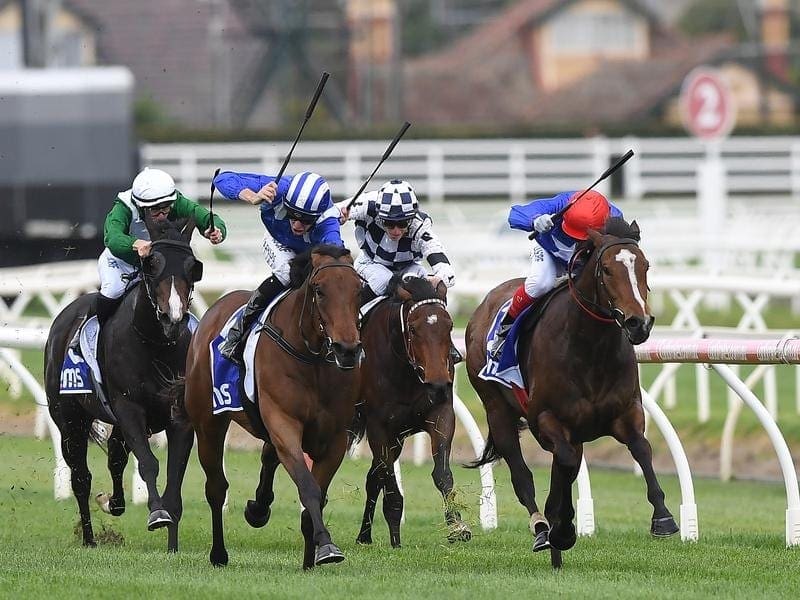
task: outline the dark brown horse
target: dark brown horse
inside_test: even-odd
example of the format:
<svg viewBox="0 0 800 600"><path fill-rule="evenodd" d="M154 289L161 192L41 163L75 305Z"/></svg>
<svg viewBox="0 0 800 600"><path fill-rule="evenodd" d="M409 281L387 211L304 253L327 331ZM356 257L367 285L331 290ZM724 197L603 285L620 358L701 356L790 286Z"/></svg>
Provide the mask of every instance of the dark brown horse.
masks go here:
<svg viewBox="0 0 800 600"><path fill-rule="evenodd" d="M147 486L149 507L148 530L168 526L168 549L176 552L178 547L178 523L182 514L181 484L193 442L193 433L184 419L175 420L169 392L175 380L183 376L191 332L188 327L188 310L194 284L202 277L202 263L196 260L188 243L194 227L193 222L167 223L160 226L145 220L153 241L150 255L141 261L141 279L100 331L97 356L112 415L107 413L96 394L65 395L60 393L60 372L68 344L90 307L94 294L81 296L65 308L55 319L50 330L45 350L45 384L50 413L61 433L62 453L71 470L71 486L79 507L84 546L95 546L88 501L93 478L87 464L87 446L93 420L98 419L114 424L108 444L108 466L112 477L113 491L107 502L107 511L116 516L125 512L125 500L122 479L130 450L139 461L139 473ZM167 482L163 497L157 491L158 462L149 445L149 435L166 430L168 441Z"/></svg>
<svg viewBox="0 0 800 600"><path fill-rule="evenodd" d="M450 358L452 320L446 308L446 286L440 282L435 289L427 279L410 278L404 281L395 278L389 285L390 298L380 303L368 316L361 329L366 358L362 367L362 392L353 431L357 438L366 432L373 458L366 480L367 498L358 543L370 544L373 518L379 494L384 490L383 511L388 524L392 547L400 547L400 525L404 501L396 480L393 466L401 452L406 436L423 431L429 434L434 467L432 474L434 483L444 498L445 518L449 528L448 539L452 542L471 539L470 529L453 505L453 477L449 463L455 424L453 405L453 387L454 367Z"/></svg>
<svg viewBox="0 0 800 600"><path fill-rule="evenodd" d="M361 346L358 327L358 312L361 283L348 250L334 246L319 246L293 260L291 267L291 292L280 301L269 318L273 333L261 332L255 352L254 379L258 402L257 411L212 414L212 384L209 363L209 345L235 310L247 301L250 292L238 291L224 296L205 313L193 338L188 354L184 396L185 408L197 434L199 459L206 474L206 497L211 509L213 537L210 560L213 565L227 565L228 555L224 541L222 511L228 485L223 469L223 453L225 437L230 421L234 420L256 437L264 440L261 475L255 499L247 502L245 517L252 526L261 527L267 523L273 498L272 486L274 473L279 463L284 466L297 487L303 508L301 526L305 542L303 568L342 561L345 557L334 543L323 521L322 513L328 487L344 456L348 443L347 430L352 421L359 390ZM313 467L309 470L303 456L304 451L313 459Z"/></svg>
<svg viewBox="0 0 800 600"><path fill-rule="evenodd" d="M664 494L653 471L651 446L644 436L644 419L634 346L647 340L654 320L647 303L647 260L638 244L640 237L638 226L617 218L608 220L603 233L589 231L589 239L579 247L569 269L570 285L557 289L531 333L529 329L520 337L518 357L528 391L525 408L505 386L478 377L486 361L486 333L498 309L521 283L520 279L509 281L492 290L476 310L466 330L468 375L486 410L490 432L483 455L474 466L502 458L509 464L514 492L530 514L530 529L535 538L533 551L550 548L553 567L561 566L561 551L571 548L576 541L572 488L582 460L583 443L609 434L626 446L641 467L647 484L647 497L654 508L650 532L655 536L670 536L679 530L664 502ZM518 434L522 424L529 428L542 447L553 454L549 494L542 517L536 502L532 474L522 458ZM579 261L585 267L577 274Z"/></svg>

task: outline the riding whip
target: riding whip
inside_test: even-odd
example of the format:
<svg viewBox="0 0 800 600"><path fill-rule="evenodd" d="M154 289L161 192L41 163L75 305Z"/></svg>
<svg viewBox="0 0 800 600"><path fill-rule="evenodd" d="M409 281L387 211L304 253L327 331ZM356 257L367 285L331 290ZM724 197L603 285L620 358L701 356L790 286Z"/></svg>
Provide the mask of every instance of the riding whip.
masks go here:
<svg viewBox="0 0 800 600"><path fill-rule="evenodd" d="M607 169L597 180L584 190L573 200L566 205L552 216L553 220L562 217L567 210L589 191L595 187L599 183L608 177L616 171L628 160L634 155L634 151L630 148L618 161ZM539 232L534 231L527 237L532 240L538 237Z"/></svg>
<svg viewBox="0 0 800 600"><path fill-rule="evenodd" d="M215 229L213 218L214 217L213 210L213 200L216 188L214 181L220 172L220 168L217 168L212 178L210 188L209 213L210 215L209 228L213 233L214 227Z"/></svg>
<svg viewBox="0 0 800 600"><path fill-rule="evenodd" d="M411 124L409 122L405 122L401 128L397 133L373 171L347 205L346 209L350 209L355 201L362 193L384 161L388 158L397 144Z"/></svg>
<svg viewBox="0 0 800 600"><path fill-rule="evenodd" d="M290 149L275 179L276 185L277 185L287 166L297 143L301 135L315 108L315 107L329 76L329 72L323 72L323 73L313 97L305 113L305 117Z"/></svg>

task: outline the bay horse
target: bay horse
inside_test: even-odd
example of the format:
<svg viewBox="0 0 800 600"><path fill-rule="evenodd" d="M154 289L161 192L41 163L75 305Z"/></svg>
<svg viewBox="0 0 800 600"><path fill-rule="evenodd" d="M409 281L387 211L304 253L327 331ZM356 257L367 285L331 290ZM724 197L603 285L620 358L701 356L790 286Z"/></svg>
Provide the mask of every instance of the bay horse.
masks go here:
<svg viewBox="0 0 800 600"><path fill-rule="evenodd" d="M96 293L83 295L68 305L53 321L45 347L44 376L50 414L60 431L63 456L71 471L71 486L79 508L83 546L96 546L89 509L92 476L87 464L87 448L93 419L112 423L113 429L108 442L108 467L113 481L113 491L104 510L117 517L126 511L122 477L131 450L139 462L139 472L147 487L149 515L147 523L148 530L168 527L168 551L178 550L178 524L182 514L181 483L193 441L193 432L185 421L173 419L173 406L168 393L175 379L182 377L191 333L188 327L188 312L194 285L202 276L202 263L196 259L189 244L195 223L189 220L156 224L146 217L145 222L152 240L151 253L141 260L141 278L126 295L99 333L97 356L111 414L103 408L97 393L66 395L60 393L60 373L69 342L84 319ZM168 442L167 481L163 496L159 495L157 487L159 464L149 445L149 435L166 430Z"/></svg>
<svg viewBox="0 0 800 600"><path fill-rule="evenodd" d="M535 538L533 552L550 548L552 566L561 567L561 551L571 548L576 542L572 488L582 460L583 443L609 434L626 446L644 473L648 499L654 508L650 528L653 536L670 536L679 530L664 502L664 494L653 471L651 446L644 435L644 418L636 360L633 345L643 343L649 336L654 320L647 303L647 259L639 246L640 230L635 221L629 224L620 218L609 219L602 232L589 230L589 238L578 246L568 269L568 285L555 290L531 333L529 325L519 338L518 353L521 370L528 391L526 401L517 401L509 388L478 377L486 361L486 335L496 313L523 280L508 281L491 290L474 313L466 329L467 369L470 381L483 402L487 414L489 434L482 457L470 466L478 466L503 458L510 467L513 489L530 516L529 528ZM532 475L522 456L518 431L527 426L542 447L553 454L550 487L543 517L537 505Z"/></svg>
<svg viewBox="0 0 800 600"><path fill-rule="evenodd" d="M284 466L297 487L302 505L301 528L305 542L303 568L343 561L344 555L332 541L322 517L328 487L344 456L348 445L347 429L352 421L359 390L361 347L358 324L359 298L362 284L348 249L330 245L319 245L294 258L291 265L290 292L278 303L269 317L269 335L261 333L255 350L254 373L258 407L243 397L244 411L212 414L212 379L210 369L209 346L235 310L247 302L250 292L236 291L223 296L205 313L192 340L187 359L184 406L197 434L199 459L206 475L205 491L212 515L212 547L208 558L214 566L223 566L229 562L224 541L222 511L228 485L223 468L224 441L231 419L263 442L261 475L255 498L247 502L244 518L254 527L264 526L269 519L274 472L280 463ZM304 451L314 461L310 471L304 459Z"/></svg>
<svg viewBox="0 0 800 600"><path fill-rule="evenodd" d="M454 367L450 357L452 321L446 307L446 286L440 281L435 289L429 280L415 277L405 279L393 278L388 287L389 299L380 302L368 315L362 326L362 341L365 351L362 373L361 403L357 407L352 433L357 439L366 433L373 457L366 479L366 503L357 543L372 544L372 524L379 493L384 490L383 511L389 527L391 547L400 547L400 525L404 501L396 480L393 465L400 455L406 436L425 431L430 437L434 466L431 477L444 500L445 519L449 528L448 541L469 541L472 533L453 504L453 476L450 467L451 448L455 427L453 404Z"/></svg>

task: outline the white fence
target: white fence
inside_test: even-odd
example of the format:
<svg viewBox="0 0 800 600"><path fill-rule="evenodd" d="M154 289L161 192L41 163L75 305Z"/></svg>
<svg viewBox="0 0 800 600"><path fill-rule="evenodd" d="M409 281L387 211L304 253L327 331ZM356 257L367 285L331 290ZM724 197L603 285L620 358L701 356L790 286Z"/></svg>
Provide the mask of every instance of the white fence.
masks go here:
<svg viewBox="0 0 800 600"><path fill-rule="evenodd" d="M630 148L637 154L619 175L624 183L624 197L634 200L654 196L695 195L698 189L697 166L714 147L691 138L614 138L595 137L586 139L403 140L395 149L391 158L381 169L379 179L398 177L412 181L419 193L435 202L464 198L502 198L519 201L531 195L550 194L587 185ZM141 149L143 164L160 167L173 174L179 187L190 197L208 198L212 173L218 168L250 172L276 173L291 143L287 140L274 142L171 144L144 144ZM800 137L731 137L720 145L721 157L728 173L728 192L734 196L763 194L800 197ZM355 193L385 151L387 140L374 141L300 142L293 153L291 171L313 170L322 174L331 184L335 196L344 197ZM597 188L608 193L611 182L606 180Z"/></svg>

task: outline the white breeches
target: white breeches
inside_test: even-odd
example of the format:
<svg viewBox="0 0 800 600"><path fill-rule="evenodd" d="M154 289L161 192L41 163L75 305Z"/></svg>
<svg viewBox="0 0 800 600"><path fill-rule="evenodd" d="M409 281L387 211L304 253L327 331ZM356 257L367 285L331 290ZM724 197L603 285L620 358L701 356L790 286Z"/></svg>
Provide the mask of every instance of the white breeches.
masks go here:
<svg viewBox="0 0 800 600"><path fill-rule="evenodd" d="M100 256L98 260L98 272L100 280L100 292L104 297L115 299L121 297L125 291L127 287L133 285L141 279L138 275L130 281L123 279L123 275L128 275L137 271L137 268L114 256L107 247Z"/></svg>
<svg viewBox="0 0 800 600"><path fill-rule="evenodd" d="M365 279L368 285L373 292L378 295L382 295L386 293L386 289L390 280L395 274L399 273L403 276L412 276L424 278L428 274L426 269L420 263L413 263L401 270L395 272L383 265L374 262L362 251L354 261L354 266L358 274Z"/></svg>
<svg viewBox="0 0 800 600"><path fill-rule="evenodd" d="M530 256L531 260L529 271L524 283L525 291L530 297L539 298L554 288L557 277L564 274L565 270L561 265L534 240L532 244Z"/></svg>
<svg viewBox="0 0 800 600"><path fill-rule="evenodd" d="M290 281L290 262L296 255L295 251L279 242L272 237L269 232L265 232L262 244L262 248L266 262L272 270L272 273L283 285L288 286Z"/></svg>

